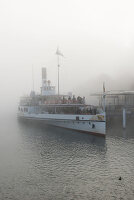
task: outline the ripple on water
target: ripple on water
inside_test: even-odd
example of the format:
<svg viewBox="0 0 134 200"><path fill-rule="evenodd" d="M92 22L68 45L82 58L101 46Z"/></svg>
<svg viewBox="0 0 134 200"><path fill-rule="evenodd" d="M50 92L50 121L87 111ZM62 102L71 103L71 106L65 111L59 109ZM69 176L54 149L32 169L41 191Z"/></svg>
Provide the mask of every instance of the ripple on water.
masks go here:
<svg viewBox="0 0 134 200"><path fill-rule="evenodd" d="M115 135L108 132L106 139L79 133L71 131L67 131L62 129L31 125L31 124L16 123L16 121L12 121L12 126L8 127L3 125L0 132L0 155L1 159L0 166L0 199L17 199L21 200L40 199L93 199L133 199L134 195L134 191L133 187L134 183L134 137L125 137L125 139L121 133ZM118 180L120 175L122 177L121 181Z"/></svg>

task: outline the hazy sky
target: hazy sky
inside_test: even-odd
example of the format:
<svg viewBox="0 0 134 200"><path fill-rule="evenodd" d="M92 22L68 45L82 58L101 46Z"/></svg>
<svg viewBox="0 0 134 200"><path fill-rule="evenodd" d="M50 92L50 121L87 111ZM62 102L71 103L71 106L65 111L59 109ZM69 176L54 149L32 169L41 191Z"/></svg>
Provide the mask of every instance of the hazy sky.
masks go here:
<svg viewBox="0 0 134 200"><path fill-rule="evenodd" d="M64 92L71 91L85 95L89 95L90 90L94 91L101 90L103 81L106 81L106 85L108 89L128 89L129 85L133 85L134 75L134 11L134 0L57 0L0 0L0 90L1 100L8 99L6 102L10 101L12 102L21 95L29 93L32 86L32 64L34 67L35 90L40 91L41 77L41 67L47 67L48 73L48 78L52 79L52 84L57 84L57 59L55 54L57 46L59 45L60 49L65 56L61 61L60 77L61 79L61 91Z"/></svg>

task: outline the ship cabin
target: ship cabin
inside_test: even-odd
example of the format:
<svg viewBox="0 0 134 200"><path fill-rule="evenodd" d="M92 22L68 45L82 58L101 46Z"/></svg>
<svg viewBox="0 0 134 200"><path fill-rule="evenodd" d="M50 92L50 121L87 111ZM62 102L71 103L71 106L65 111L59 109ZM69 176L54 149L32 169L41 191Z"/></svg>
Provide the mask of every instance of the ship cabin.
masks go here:
<svg viewBox="0 0 134 200"><path fill-rule="evenodd" d="M34 113L39 114L46 114L44 113L53 114L81 114L79 115L88 114L86 115L93 114L93 115L99 113L101 113L100 112L96 106L88 105L85 104L85 97L79 97L81 96L76 97L73 95L72 97L68 95L47 95L49 96L41 95L35 95L35 93L33 92L31 92L30 96L26 97L22 97L20 101L19 111L22 112Z"/></svg>

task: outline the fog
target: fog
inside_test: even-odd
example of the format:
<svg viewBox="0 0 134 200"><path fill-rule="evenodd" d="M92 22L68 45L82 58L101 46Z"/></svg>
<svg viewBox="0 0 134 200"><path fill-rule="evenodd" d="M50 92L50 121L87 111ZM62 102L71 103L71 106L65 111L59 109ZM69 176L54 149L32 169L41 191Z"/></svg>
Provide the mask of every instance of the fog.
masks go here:
<svg viewBox="0 0 134 200"><path fill-rule="evenodd" d="M116 0L111 1L105 0L100 1L96 0L92 1L88 0L24 0L1 0L0 3L0 92L1 100L0 109L2 113L5 110L11 110L16 112L16 108L19 101L19 97L30 92L32 88L32 65L34 69L34 87L35 91L40 92L41 80L41 68L46 66L48 77L57 87L57 58L55 54L58 45L60 50L64 55L60 60L60 93L66 93L70 90L77 95L86 96L90 102L90 93L102 90L102 84L105 80L106 90L125 89L134 89L134 55L134 22L133 24L134 15L133 8L134 2L130 0Z"/></svg>

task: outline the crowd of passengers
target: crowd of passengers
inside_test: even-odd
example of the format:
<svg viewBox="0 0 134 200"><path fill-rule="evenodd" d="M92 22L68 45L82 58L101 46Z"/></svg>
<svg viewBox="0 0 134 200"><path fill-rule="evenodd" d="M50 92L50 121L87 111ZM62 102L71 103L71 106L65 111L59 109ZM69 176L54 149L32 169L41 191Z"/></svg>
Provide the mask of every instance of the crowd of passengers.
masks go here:
<svg viewBox="0 0 134 200"><path fill-rule="evenodd" d="M97 109L95 108L89 108L91 109L87 108L86 110L86 108L82 110L80 109L79 108L76 112L76 114L90 114L95 115L97 113Z"/></svg>
<svg viewBox="0 0 134 200"><path fill-rule="evenodd" d="M78 108L76 109L75 107L61 108L63 107L59 108L57 106L56 110L53 108L47 108L47 110L46 111L50 114L77 114L84 115L82 114L87 115L85 114L89 115L87 114L95 115L97 113L97 109L95 108L86 108L82 109Z"/></svg>
<svg viewBox="0 0 134 200"><path fill-rule="evenodd" d="M51 99L47 99L43 102L46 104L85 104L85 97L81 98L83 97L78 96L77 99L73 94L73 97L71 97L69 96L68 98L63 96L64 97L59 97L59 100L58 98L54 99L53 98Z"/></svg>
<svg viewBox="0 0 134 200"><path fill-rule="evenodd" d="M83 97L83 98L79 96L76 98L74 94L72 98L69 96L67 100L63 95L63 98L61 100L63 104L69 103L70 104L75 104L73 103L78 104L85 104L85 97Z"/></svg>

